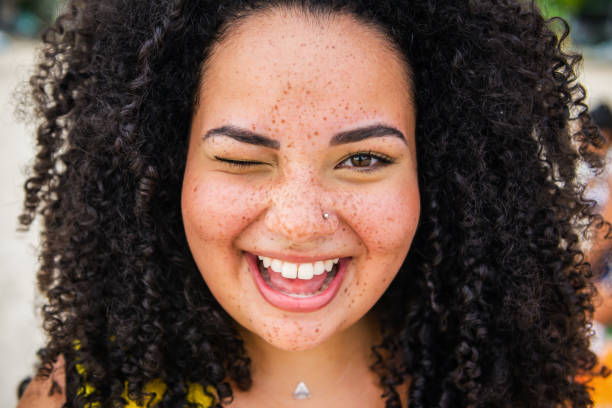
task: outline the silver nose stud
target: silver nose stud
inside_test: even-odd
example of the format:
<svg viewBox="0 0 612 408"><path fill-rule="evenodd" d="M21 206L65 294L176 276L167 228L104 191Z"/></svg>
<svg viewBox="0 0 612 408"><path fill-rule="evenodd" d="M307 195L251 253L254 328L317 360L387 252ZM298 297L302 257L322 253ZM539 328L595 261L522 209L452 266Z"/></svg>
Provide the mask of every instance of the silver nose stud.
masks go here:
<svg viewBox="0 0 612 408"><path fill-rule="evenodd" d="M323 217L326 221L329 217L329 213L326 212L322 214Z"/></svg>

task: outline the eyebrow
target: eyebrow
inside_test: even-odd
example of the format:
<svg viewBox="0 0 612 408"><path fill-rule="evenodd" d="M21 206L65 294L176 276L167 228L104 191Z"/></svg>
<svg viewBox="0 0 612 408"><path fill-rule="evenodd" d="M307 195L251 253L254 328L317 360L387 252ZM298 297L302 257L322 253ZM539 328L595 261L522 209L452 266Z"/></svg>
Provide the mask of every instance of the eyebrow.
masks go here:
<svg viewBox="0 0 612 408"><path fill-rule="evenodd" d="M272 139L246 129L233 126L225 126L209 130L204 136L204 140L212 136L221 135L229 137L241 142L256 145L258 145L274 149L280 149L280 142L276 140Z"/></svg>
<svg viewBox="0 0 612 408"><path fill-rule="evenodd" d="M374 137L393 136L400 138L405 143L407 143L403 134L397 129L392 127L381 125L371 125L373 126L364 127L342 132L335 135L331 138L330 145L332 146L349 143L357 142L365 139Z"/></svg>
<svg viewBox="0 0 612 408"><path fill-rule="evenodd" d="M397 129L392 127L381 125L373 125L342 132L335 134L330 141L330 146L334 146L344 144L356 142L369 138L375 137L392 136L397 137L405 143L407 143L403 134ZM222 127L211 129L204 136L204 140L212 136L219 135L230 137L240 142L276 149L280 149L280 142L249 130L233 126L222 126Z"/></svg>

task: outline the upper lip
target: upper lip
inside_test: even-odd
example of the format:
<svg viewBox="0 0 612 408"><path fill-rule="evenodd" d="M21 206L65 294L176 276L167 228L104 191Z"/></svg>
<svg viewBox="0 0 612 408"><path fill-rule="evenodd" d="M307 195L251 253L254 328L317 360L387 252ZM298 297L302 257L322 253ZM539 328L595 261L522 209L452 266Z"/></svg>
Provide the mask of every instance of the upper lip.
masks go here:
<svg viewBox="0 0 612 408"><path fill-rule="evenodd" d="M336 254L332 255L323 255L317 254L316 256L312 256L292 254L283 253L268 251L259 251L257 252L248 252L255 256L262 256L280 260L283 261L295 263L313 263L317 261L321 261L332 260L338 258L340 259L344 257Z"/></svg>

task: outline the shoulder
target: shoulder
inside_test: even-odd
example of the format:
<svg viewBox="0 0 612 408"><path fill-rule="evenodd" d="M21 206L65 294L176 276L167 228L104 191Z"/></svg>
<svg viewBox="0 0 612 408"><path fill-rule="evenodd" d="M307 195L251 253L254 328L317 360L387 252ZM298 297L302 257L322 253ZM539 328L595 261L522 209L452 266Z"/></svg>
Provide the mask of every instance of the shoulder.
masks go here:
<svg viewBox="0 0 612 408"><path fill-rule="evenodd" d="M65 391L65 362L61 355L53 365L52 370L49 376L44 376L38 375L34 377L27 387L18 403L17 408L60 408L66 402Z"/></svg>

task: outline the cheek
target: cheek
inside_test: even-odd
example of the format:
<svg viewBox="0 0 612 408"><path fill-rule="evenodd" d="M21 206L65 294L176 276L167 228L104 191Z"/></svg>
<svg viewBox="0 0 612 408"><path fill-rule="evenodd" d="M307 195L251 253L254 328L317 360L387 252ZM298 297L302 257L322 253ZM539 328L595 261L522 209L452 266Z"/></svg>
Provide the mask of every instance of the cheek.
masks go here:
<svg viewBox="0 0 612 408"><path fill-rule="evenodd" d="M417 182L407 185L388 187L373 194L365 194L352 200L352 212L355 216L351 223L351 227L359 237L364 247L366 256L356 265L358 272L346 291L347 298L350 299L348 308L353 309L357 316L364 314L377 302L389 285L399 270L409 249L417 227L420 213L420 200Z"/></svg>
<svg viewBox="0 0 612 408"><path fill-rule="evenodd" d="M388 257L389 262L393 258L401 258L402 262L408 250L417 227L420 213L420 200L417 182L399 186L387 187L372 194L366 194L351 198L348 212L352 227L366 247L369 256L381 256Z"/></svg>
<svg viewBox="0 0 612 408"><path fill-rule="evenodd" d="M184 180L181 200L183 219L188 240L201 243L212 242L227 245L257 216L261 195L251 189L243 183L232 183L227 180L228 175L221 175L210 177L204 177L192 176L187 172Z"/></svg>

